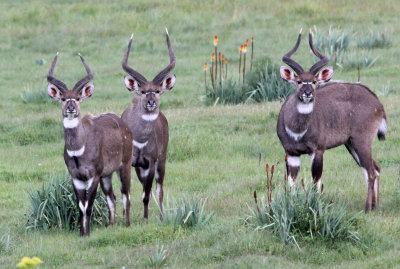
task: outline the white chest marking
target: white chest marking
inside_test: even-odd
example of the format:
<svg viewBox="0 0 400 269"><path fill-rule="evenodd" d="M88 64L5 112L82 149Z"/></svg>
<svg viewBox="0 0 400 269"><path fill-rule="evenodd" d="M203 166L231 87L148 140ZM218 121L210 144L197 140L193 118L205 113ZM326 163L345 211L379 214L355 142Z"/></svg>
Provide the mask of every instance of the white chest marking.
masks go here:
<svg viewBox="0 0 400 269"><path fill-rule="evenodd" d="M138 142L134 140L133 141L134 148L135 147L139 149L141 149L145 147L148 143L148 141L147 141L143 143Z"/></svg>
<svg viewBox="0 0 400 269"><path fill-rule="evenodd" d="M85 146L81 146L83 147L77 150L67 150L67 153L69 157L78 157L82 156L85 150Z"/></svg>
<svg viewBox="0 0 400 269"><path fill-rule="evenodd" d="M70 120L71 119L65 118L63 120L63 124L64 128L76 128L79 124L80 121L79 118L74 118Z"/></svg>
<svg viewBox="0 0 400 269"><path fill-rule="evenodd" d="M300 133L296 133L292 131L286 126L285 125L285 129L288 135L294 139L296 141L298 141L304 136L308 129L307 129Z"/></svg>
<svg viewBox="0 0 400 269"><path fill-rule="evenodd" d="M302 103L298 103L296 107L297 107L297 111L301 114L308 114L312 112L313 111L313 107L314 103L313 102L311 103L306 104Z"/></svg>
<svg viewBox="0 0 400 269"><path fill-rule="evenodd" d="M141 116L143 120L148 121L153 121L157 119L158 117L158 113L156 114L144 114Z"/></svg>

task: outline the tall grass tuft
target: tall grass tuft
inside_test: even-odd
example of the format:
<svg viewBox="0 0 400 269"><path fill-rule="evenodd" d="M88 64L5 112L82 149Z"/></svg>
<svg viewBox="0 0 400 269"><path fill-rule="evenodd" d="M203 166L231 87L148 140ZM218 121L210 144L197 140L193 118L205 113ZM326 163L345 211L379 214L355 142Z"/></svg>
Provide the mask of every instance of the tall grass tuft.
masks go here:
<svg viewBox="0 0 400 269"><path fill-rule="evenodd" d="M167 251L164 245L160 245L159 242L157 242L156 247L152 255L149 257L148 264L149 267L159 268L166 265L167 253Z"/></svg>
<svg viewBox="0 0 400 269"><path fill-rule="evenodd" d="M173 224L175 230L179 227L187 228L196 227L196 228L205 226L210 222L215 213L214 211L207 213L206 210L207 199L193 198L185 198L178 201L174 200L172 202L168 200L164 204L164 212L162 215L162 223L167 224Z"/></svg>
<svg viewBox="0 0 400 269"><path fill-rule="evenodd" d="M32 189L29 193L29 198L30 204L26 222L26 230L32 230L65 229L69 230L78 228L79 222L79 211L76 202L75 194L68 174L53 176L48 183L45 183L37 190ZM107 204L102 193L98 191L95 199L91 221L96 224L102 225L103 224L108 223L108 209Z"/></svg>
<svg viewBox="0 0 400 269"><path fill-rule="evenodd" d="M233 104L244 103L246 99L246 94L243 86L231 79L227 79L220 84L218 83L215 84L215 88L209 87L207 86L206 96L205 97L205 101L206 105L227 104Z"/></svg>
<svg viewBox="0 0 400 269"><path fill-rule="evenodd" d="M1 233L0 234L0 253L2 253L10 251L13 247L13 238L10 234L9 232L3 232Z"/></svg>
<svg viewBox="0 0 400 269"><path fill-rule="evenodd" d="M389 47L392 43L392 38L390 34L383 32L373 32L371 31L369 35L364 36L358 39L357 44L357 48L368 49L380 48Z"/></svg>
<svg viewBox="0 0 400 269"><path fill-rule="evenodd" d="M257 74L256 80L258 80L256 83L256 88L247 92L248 96L245 102L268 102L277 100L284 101L288 96L294 92L294 88L291 84L284 81L280 76L279 71L276 66L266 63L262 71L260 67L256 68L255 74ZM252 82L253 83L255 76L250 76L250 86Z"/></svg>
<svg viewBox="0 0 400 269"><path fill-rule="evenodd" d="M344 68L358 68L358 66L361 68L369 68L373 66L376 62L378 58L379 57L374 57L371 52L372 51L359 51L355 52L353 51L346 54L346 62L344 66Z"/></svg>
<svg viewBox="0 0 400 269"><path fill-rule="evenodd" d="M285 191L281 189L276 191L274 197L270 203L265 201L263 196L259 204L257 201L255 207L249 207L250 214L245 221L250 224L257 230L267 230L280 237L282 242L299 247L299 239L311 239L318 238L330 242L330 243L341 240L346 240L361 244L361 241L357 233L357 225L359 215L351 215L347 213L345 202L338 202L328 201L325 196L310 186L301 188L297 186Z"/></svg>
<svg viewBox="0 0 400 269"><path fill-rule="evenodd" d="M51 98L49 98L47 91L44 86L38 89L33 89L29 86L27 86L23 92L21 94L21 98L24 103L42 104L51 103L55 103L57 102L52 102Z"/></svg>

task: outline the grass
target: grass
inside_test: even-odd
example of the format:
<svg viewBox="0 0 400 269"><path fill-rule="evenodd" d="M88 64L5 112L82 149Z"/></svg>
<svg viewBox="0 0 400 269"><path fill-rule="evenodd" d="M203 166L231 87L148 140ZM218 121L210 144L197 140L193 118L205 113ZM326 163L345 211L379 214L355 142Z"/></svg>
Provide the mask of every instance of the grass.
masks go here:
<svg viewBox="0 0 400 269"><path fill-rule="evenodd" d="M263 268L267 265L274 268L395 268L400 264L398 179L400 161L399 108L400 78L397 67L400 60L400 30L393 26L399 24L400 4L395 1L347 1L335 2L285 1L208 1L202 2L184 1L93 1L87 2L42 0L27 2L5 0L0 3L0 71L0 170L0 231L10 235L12 248L0 254L0 264L5 268L13 268L25 256L42 258L42 268L78 268L82 267L143 268L148 266L148 260L155 252L157 244L167 250L167 268ZM284 153L276 134L276 121L281 105L280 101L236 105L204 106L203 64L208 60L213 35L218 35L220 39L218 46L229 58L229 77L237 82L238 46L245 36L255 36L255 58L269 57L276 66L282 65L281 58L293 45L301 27L304 31L315 24L321 32L327 32L330 26L360 33L369 29L377 33L386 28L393 40L390 46L372 49L378 58L374 65L361 71L361 81L377 93L390 82L389 97L380 96L388 116L389 129L386 142L374 142L373 153L381 168L380 209L364 217L358 231L366 248L345 240L329 245L319 240L302 241L301 249L283 244L278 236L256 231L244 225L242 219L248 212L247 204L253 203L252 191L260 193L266 189L260 182L265 175L262 163L281 161L276 173L281 173ZM206 212L216 212L210 223L199 229L175 228L171 225L160 225L158 208L153 199L150 203L149 224L143 220L142 187L133 173L132 180L131 228L125 228L121 202L117 204L117 218L115 227L94 226L90 238L81 239L75 231L58 230L26 232L24 215L29 205L28 190L37 189L54 174L66 174L63 156L63 139L60 104L22 102L21 93L28 89L33 91L46 90L45 75L56 52L61 51L54 74L70 87L85 74L77 53L81 52L93 70L95 90L93 96L81 105L82 113L99 114L110 110L120 115L130 104L132 95L124 86L121 60L131 33L135 34L130 64L149 79L169 63L164 31L166 25L178 60L174 72L178 78L172 91L162 95L161 102L170 127L170 140L164 189L166 197L208 197ZM344 201L347 205L346 213L355 214L364 208L366 191L363 175L344 147L325 152L323 180L325 194L335 201ZM312 63L306 39L306 37L293 58L308 69ZM358 75L357 69L336 69L332 79L355 82ZM303 156L300 178L310 179L309 156ZM120 199L116 177L114 187L118 199ZM36 59L44 59L44 65L37 64Z"/></svg>

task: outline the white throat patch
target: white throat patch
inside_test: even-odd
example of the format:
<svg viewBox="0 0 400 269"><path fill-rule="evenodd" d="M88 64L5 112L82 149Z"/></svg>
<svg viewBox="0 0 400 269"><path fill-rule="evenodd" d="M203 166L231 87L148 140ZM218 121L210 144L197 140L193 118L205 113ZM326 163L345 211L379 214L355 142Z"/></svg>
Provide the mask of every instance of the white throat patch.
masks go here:
<svg viewBox="0 0 400 269"><path fill-rule="evenodd" d="M82 156L85 150L85 146L81 146L83 147L77 150L67 150L67 153L69 157L78 157Z"/></svg>
<svg viewBox="0 0 400 269"><path fill-rule="evenodd" d="M306 133L308 129L307 129L300 133L296 133L292 131L286 126L285 127L286 133L296 141L299 141Z"/></svg>
<svg viewBox="0 0 400 269"><path fill-rule="evenodd" d="M148 121L153 121L157 119L158 117L158 113L156 114L144 114L141 116L143 120Z"/></svg>
<svg viewBox="0 0 400 269"><path fill-rule="evenodd" d="M76 128L78 126L80 121L79 118L74 118L71 120L67 118L64 118L63 120L63 124L64 128Z"/></svg>
<svg viewBox="0 0 400 269"><path fill-rule="evenodd" d="M314 103L312 102L307 104L302 103L298 103L297 106L297 111L301 114L308 114L312 112L313 111L313 107Z"/></svg>
<svg viewBox="0 0 400 269"><path fill-rule="evenodd" d="M148 141L147 141L143 143L138 142L134 140L133 141L134 148L135 147L139 149L141 149L145 147L148 143Z"/></svg>

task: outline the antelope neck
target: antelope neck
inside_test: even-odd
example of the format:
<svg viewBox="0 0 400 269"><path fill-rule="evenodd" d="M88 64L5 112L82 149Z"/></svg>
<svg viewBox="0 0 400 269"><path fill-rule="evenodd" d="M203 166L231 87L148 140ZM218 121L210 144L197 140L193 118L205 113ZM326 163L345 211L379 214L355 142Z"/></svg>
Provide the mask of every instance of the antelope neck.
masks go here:
<svg viewBox="0 0 400 269"><path fill-rule="evenodd" d="M66 147L68 153L71 157L74 156L82 155L84 151L85 141L86 143L86 137L84 128L81 122L80 116L71 120L67 118L63 118L64 130L65 147ZM73 124L68 121L74 121L74 123Z"/></svg>

